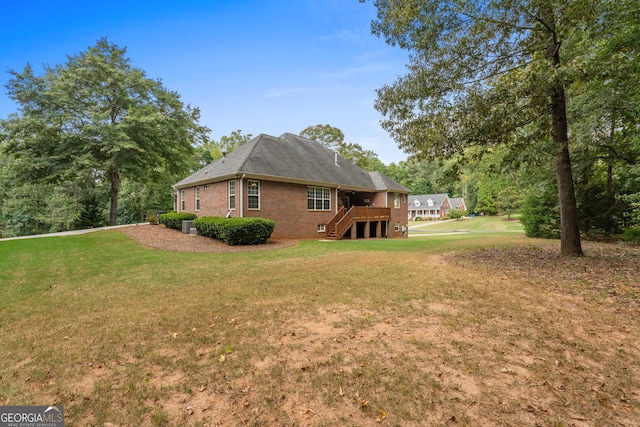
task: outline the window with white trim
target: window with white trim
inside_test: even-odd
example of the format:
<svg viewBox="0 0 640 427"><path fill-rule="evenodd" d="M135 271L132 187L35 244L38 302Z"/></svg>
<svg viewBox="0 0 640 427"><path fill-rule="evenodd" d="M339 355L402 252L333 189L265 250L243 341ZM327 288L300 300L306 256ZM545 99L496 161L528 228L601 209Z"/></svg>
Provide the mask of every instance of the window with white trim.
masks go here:
<svg viewBox="0 0 640 427"><path fill-rule="evenodd" d="M181 202L180 206L181 206L180 210L183 211L185 210L185 197L186 193L184 189L182 189L181 192Z"/></svg>
<svg viewBox="0 0 640 427"><path fill-rule="evenodd" d="M320 232L325 232L326 230L326 224L318 224L317 227L317 232L322 233Z"/></svg>
<svg viewBox="0 0 640 427"><path fill-rule="evenodd" d="M251 210L260 210L260 182L255 180L248 180L247 183L248 186L247 191L248 200L247 198L247 208Z"/></svg>
<svg viewBox="0 0 640 427"><path fill-rule="evenodd" d="M326 211L331 209L331 192L329 188L309 186L308 189L308 210Z"/></svg>
<svg viewBox="0 0 640 427"><path fill-rule="evenodd" d="M198 211L200 210L200 188L198 185L195 189L195 210Z"/></svg>
<svg viewBox="0 0 640 427"><path fill-rule="evenodd" d="M394 208L399 209L400 207L400 193L394 193Z"/></svg>
<svg viewBox="0 0 640 427"><path fill-rule="evenodd" d="M396 222L394 228L396 232L399 231L400 231L400 223L398 222Z"/></svg>
<svg viewBox="0 0 640 427"><path fill-rule="evenodd" d="M235 180L232 180L228 181L228 209L230 210L234 210L236 206L236 182Z"/></svg>

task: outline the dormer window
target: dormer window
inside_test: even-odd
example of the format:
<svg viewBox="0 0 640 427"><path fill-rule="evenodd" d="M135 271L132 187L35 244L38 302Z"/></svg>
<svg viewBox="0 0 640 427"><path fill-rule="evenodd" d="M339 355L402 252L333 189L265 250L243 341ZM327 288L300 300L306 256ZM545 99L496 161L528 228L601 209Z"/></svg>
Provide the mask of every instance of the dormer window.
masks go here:
<svg viewBox="0 0 640 427"><path fill-rule="evenodd" d="M420 201L416 199L415 201L414 199L414 203L415 207L419 207L421 203L420 202Z"/></svg>
<svg viewBox="0 0 640 427"><path fill-rule="evenodd" d="M428 199L427 201L427 205L431 207L434 206L434 203L432 199Z"/></svg>

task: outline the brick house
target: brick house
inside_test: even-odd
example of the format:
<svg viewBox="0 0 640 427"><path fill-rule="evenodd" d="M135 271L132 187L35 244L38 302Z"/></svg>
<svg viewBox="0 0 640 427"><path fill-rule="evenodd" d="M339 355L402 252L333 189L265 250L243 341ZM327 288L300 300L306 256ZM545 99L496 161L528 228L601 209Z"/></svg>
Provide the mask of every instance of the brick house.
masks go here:
<svg viewBox="0 0 640 427"><path fill-rule="evenodd" d="M175 184L175 211L190 212L200 216L253 217L269 218L277 222L272 238L315 238L340 239L344 238L403 237L403 229L407 226L409 190L379 172L367 172L317 142L295 135L287 133L279 137L262 134Z"/></svg>
<svg viewBox="0 0 640 427"><path fill-rule="evenodd" d="M451 197L450 200L451 209L456 210L462 211L466 211L467 209L466 204L463 198L455 198Z"/></svg>
<svg viewBox="0 0 640 427"><path fill-rule="evenodd" d="M425 195L416 195L410 196L408 210L409 220L415 220L419 218L423 220L428 219L441 219L445 217L452 208L451 201L447 194L429 194Z"/></svg>

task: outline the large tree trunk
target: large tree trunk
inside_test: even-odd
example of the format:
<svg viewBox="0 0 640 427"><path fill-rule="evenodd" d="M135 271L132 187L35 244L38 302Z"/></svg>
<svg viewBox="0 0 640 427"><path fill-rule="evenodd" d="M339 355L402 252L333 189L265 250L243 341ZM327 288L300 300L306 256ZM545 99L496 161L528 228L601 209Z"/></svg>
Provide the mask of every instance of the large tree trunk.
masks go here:
<svg viewBox="0 0 640 427"><path fill-rule="evenodd" d="M110 182L111 186L110 191L110 208L109 225L113 226L117 224L117 209L119 189L120 179L118 171L112 167L109 171Z"/></svg>
<svg viewBox="0 0 640 427"><path fill-rule="evenodd" d="M581 243L573 178L572 173L569 149L566 105L564 87L557 79L550 87L551 112L552 120L552 137L557 146L558 150L556 157L556 167L560 208L561 238L561 256L583 256ZM560 63L559 49L561 44L554 39L550 45L547 55L551 67L557 67Z"/></svg>

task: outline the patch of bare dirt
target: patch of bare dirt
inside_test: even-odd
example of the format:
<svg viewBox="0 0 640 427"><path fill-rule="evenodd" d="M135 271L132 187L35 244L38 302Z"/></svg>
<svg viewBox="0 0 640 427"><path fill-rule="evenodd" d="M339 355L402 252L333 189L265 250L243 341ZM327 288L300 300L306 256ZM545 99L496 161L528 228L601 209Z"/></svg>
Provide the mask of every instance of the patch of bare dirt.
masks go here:
<svg viewBox="0 0 640 427"><path fill-rule="evenodd" d="M585 257L561 257L559 246L550 244L537 246L533 245L504 248L494 247L468 253L462 258L450 257L456 263L470 266L477 264L493 268L506 277L522 279L531 284L543 284L546 289L560 291L564 293L581 294L588 293L605 297L640 308L640 248L631 245L589 242L584 242L583 249Z"/></svg>
<svg viewBox="0 0 640 427"><path fill-rule="evenodd" d="M161 225L136 225L134 226L120 228L119 231L128 236L135 241L147 247L171 251L181 252L219 253L261 251L264 250L279 249L296 246L298 242L297 240L283 239L269 239L266 244L256 245L229 245L221 241L202 236L196 235L185 234L178 230L174 230Z"/></svg>

